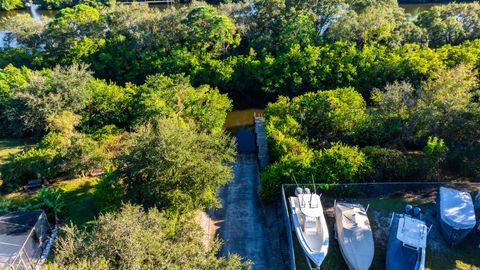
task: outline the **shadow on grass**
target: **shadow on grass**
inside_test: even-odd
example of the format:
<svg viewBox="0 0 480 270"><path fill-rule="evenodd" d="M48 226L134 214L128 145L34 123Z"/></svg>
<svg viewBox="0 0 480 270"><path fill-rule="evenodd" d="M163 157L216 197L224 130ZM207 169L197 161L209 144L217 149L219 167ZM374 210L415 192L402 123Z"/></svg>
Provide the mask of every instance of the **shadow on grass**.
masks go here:
<svg viewBox="0 0 480 270"><path fill-rule="evenodd" d="M65 192L65 208L64 213L66 217L66 222L71 222L78 226L82 227L86 226L98 216L99 212L96 203L94 194L95 190L96 179L88 178L81 178L83 179L66 180L54 185L63 188Z"/></svg>

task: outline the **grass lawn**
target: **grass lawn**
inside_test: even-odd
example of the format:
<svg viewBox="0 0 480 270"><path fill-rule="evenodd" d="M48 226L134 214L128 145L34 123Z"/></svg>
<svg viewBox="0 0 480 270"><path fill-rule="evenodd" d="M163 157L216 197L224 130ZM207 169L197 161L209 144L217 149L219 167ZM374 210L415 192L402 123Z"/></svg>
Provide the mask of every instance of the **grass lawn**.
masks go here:
<svg viewBox="0 0 480 270"><path fill-rule="evenodd" d="M65 192L65 208L64 212L68 222L70 221L77 225L82 226L88 225L91 222L98 216L98 208L97 210L94 194L95 188L98 178L94 177L88 177L86 178L80 178L71 180L67 180L56 183L53 185L62 188Z"/></svg>
<svg viewBox="0 0 480 270"><path fill-rule="evenodd" d="M53 184L52 186L60 187L65 191L65 195L64 199L65 205L63 212L61 214L62 219L68 223L71 222L79 226L88 226L98 215L98 210L96 206L94 194L95 186L98 178L94 177L89 177L85 178L80 178L60 181ZM35 194L38 190L26 193L18 192L4 195L4 197L12 199L14 204L18 206L25 205Z"/></svg>
<svg viewBox="0 0 480 270"><path fill-rule="evenodd" d="M436 207L434 203L435 193L425 196L417 196L410 193L406 193L399 196L382 196L371 198L367 198L349 199L349 201L357 202L366 205L371 204L368 213L375 240L375 256L372 264L371 269L385 269L385 264L386 250L388 235L388 227L392 211L400 212L408 202L422 209L423 214L422 219L426 221L427 226L433 225L428 237L427 247L426 270L446 269L451 270L455 269L462 270L480 270L480 250L478 246L480 243L480 232L471 233L464 243L452 248L448 248L440 233L437 229L436 214ZM340 251L337 241L334 239L333 226L334 221L333 214L333 200L338 198L329 197L324 194L322 200L330 234L330 243L328 253L326 258L322 264L322 269L337 270L348 270ZM294 244L297 267L300 270L304 270L308 269L302 250L293 234L295 244Z"/></svg>
<svg viewBox="0 0 480 270"><path fill-rule="evenodd" d="M9 154L14 154L21 151L25 146L30 146L34 144L34 142L30 140L20 139L0 139L0 164L1 164L6 161L7 157L8 158Z"/></svg>
<svg viewBox="0 0 480 270"><path fill-rule="evenodd" d="M97 178L92 177L90 178L82 178L60 181L53 184L53 186L62 188L65 192L65 205L64 212L60 214L65 220L67 222L72 222L80 226L88 225L94 218L98 216L98 210L95 203L94 191ZM0 164L6 160L9 154L13 154L21 151L23 147L35 144L31 140L13 139L0 139ZM27 193L18 192L5 195L3 196L13 200L13 204L19 206L25 205L34 195L39 190Z"/></svg>

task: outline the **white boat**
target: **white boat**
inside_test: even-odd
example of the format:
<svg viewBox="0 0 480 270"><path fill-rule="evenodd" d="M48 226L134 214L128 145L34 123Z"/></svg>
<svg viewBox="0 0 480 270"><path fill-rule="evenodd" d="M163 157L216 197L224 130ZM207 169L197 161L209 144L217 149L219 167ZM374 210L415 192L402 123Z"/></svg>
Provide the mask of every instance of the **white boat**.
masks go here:
<svg viewBox="0 0 480 270"><path fill-rule="evenodd" d="M300 244L307 257L318 267L321 265L327 254L329 243L329 234L325 218L323 212L323 208L321 203L320 196L314 193L312 194L308 188L297 188L295 192L295 196L289 197L289 201L291 209L293 226Z"/></svg>
<svg viewBox="0 0 480 270"><path fill-rule="evenodd" d="M411 216L408 212L404 214L399 214L393 213L391 221L389 239L387 248L386 265L386 270L421 270L425 269L426 250L427 242L427 237L429 230L426 225L425 222L416 217L418 215Z"/></svg>
<svg viewBox="0 0 480 270"><path fill-rule="evenodd" d="M353 204L342 202L336 202L334 207L335 211L335 217L336 223L335 227L336 237L340 247L341 252L350 270L368 270L372 263L374 255L374 243L373 236L366 210L361 204Z"/></svg>

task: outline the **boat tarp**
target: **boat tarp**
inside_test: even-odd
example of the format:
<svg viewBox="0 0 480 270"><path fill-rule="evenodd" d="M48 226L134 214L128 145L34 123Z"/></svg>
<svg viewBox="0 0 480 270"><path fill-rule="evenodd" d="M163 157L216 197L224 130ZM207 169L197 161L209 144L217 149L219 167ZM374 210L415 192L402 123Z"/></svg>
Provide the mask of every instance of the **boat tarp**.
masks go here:
<svg viewBox="0 0 480 270"><path fill-rule="evenodd" d="M464 192L457 190L449 188L441 187L439 193L440 198L439 202L440 204L439 208L442 221L453 228L458 230L473 229L476 223L475 213L471 196L468 192Z"/></svg>
<svg viewBox="0 0 480 270"><path fill-rule="evenodd" d="M422 254L422 249L416 249L409 247L405 246L404 243L397 238L397 233L399 226L399 222L400 218L396 215L390 228L390 232L388 244L387 248L386 269L389 270L405 270L424 269L420 263Z"/></svg>
<svg viewBox="0 0 480 270"><path fill-rule="evenodd" d="M343 255L351 270L368 270L372 262L374 255L374 244L373 237L368 217L363 206L359 205L344 203L336 203L335 211L338 241Z"/></svg>

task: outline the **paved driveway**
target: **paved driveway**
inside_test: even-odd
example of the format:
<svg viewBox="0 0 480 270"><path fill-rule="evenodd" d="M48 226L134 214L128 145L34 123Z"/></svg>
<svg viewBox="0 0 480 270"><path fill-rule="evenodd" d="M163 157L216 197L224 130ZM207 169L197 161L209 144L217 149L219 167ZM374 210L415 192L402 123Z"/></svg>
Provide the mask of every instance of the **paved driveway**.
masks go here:
<svg viewBox="0 0 480 270"><path fill-rule="evenodd" d="M255 154L238 154L236 163L233 165L234 175L234 179L226 186L222 188L220 192L223 208L216 210L214 214L217 230L217 234L223 239L224 243L222 247L221 254L226 256L230 253L235 253L253 262L253 269L284 269L281 253L278 226L278 222L282 222L277 216L277 212L275 207L264 207L261 202L258 196L259 184L259 173L257 161Z"/></svg>

